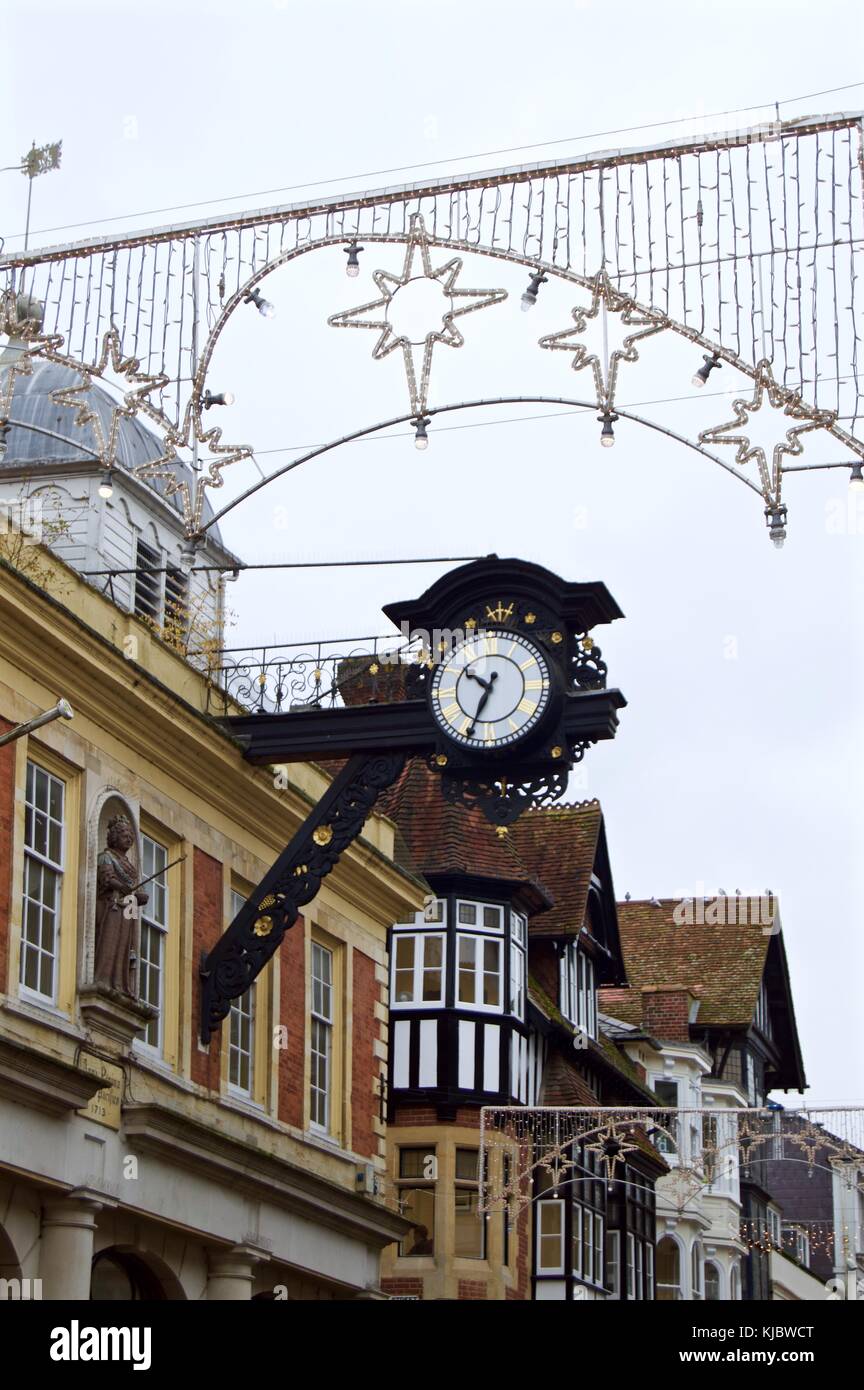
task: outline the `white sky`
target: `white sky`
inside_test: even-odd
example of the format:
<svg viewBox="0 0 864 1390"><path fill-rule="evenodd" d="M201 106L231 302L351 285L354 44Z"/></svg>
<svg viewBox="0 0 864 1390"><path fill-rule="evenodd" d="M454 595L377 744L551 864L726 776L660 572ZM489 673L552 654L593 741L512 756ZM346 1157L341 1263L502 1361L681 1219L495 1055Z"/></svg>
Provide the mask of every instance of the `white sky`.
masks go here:
<svg viewBox="0 0 864 1390"><path fill-rule="evenodd" d="M819 472L788 480L789 540L781 553L769 545L759 498L684 447L622 420L614 450L601 450L594 413L542 419L554 406L510 407L451 415L434 422L425 456L404 432L347 448L298 470L231 515L223 536L246 561L500 553L538 560L568 578L604 579L628 617L597 637L628 703L616 741L589 752L574 797L599 796L605 811L618 896L771 889L779 893L811 1103L862 1100L862 853L864 510L847 512L845 473ZM454 171L538 159L542 151L490 158L486 152L547 141L551 155L660 141L700 123L584 140L596 132L767 103L747 116L706 120L707 130L773 117L772 103L857 81L864 10L833 0L733 0L660 4L550 1L532 10L508 0L221 3L6 3L0 23L11 62L0 93L4 166L36 142L64 139L63 169L34 185L32 245L198 215L160 210L211 199L203 213L298 199L268 191L333 178L325 191L402 182L413 175L378 173L395 168L481 153L480 161L449 164ZM238 314L215 355L209 386L236 392L229 437L254 442L267 472L291 456L263 451L316 443L408 408L398 355L372 362L373 334L329 330L326 316L374 297L371 270L401 268L399 249L366 250L359 280L346 280L341 249L303 258L265 283L278 317ZM504 306L462 319L465 348L436 350L431 402L518 393L589 397L588 373L573 374L566 353L538 353L537 337L569 326L573 291L550 283L530 316L518 312L525 271L467 256L459 286L504 286L511 294ZM421 592L442 567L246 575L229 592L238 616L229 643L386 632L381 604ZM641 412L685 434L731 419L731 391L748 383L725 367L700 394L689 383L702 354L664 337L646 340L639 363L622 368L620 402L686 397ZM6 244L20 247L27 185L14 173L0 180ZM783 116L864 107L864 87L783 106ZM257 476L246 462L213 500L220 505ZM806 459L843 456L818 451L805 435Z"/></svg>

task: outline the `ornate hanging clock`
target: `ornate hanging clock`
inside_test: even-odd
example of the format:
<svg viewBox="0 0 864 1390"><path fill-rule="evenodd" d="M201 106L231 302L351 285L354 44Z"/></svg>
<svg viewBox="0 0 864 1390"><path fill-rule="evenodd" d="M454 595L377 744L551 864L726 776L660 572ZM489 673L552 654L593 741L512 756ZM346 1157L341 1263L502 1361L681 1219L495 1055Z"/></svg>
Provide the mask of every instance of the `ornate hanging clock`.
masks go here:
<svg viewBox="0 0 864 1390"><path fill-rule="evenodd" d="M589 632L597 625L623 616L603 583L568 583L537 564L491 556L444 575L417 599L389 605L383 610L396 626L423 645L423 661L405 666L394 656L400 699L393 699L393 670L388 671L389 700L237 716L223 721L251 761L266 764L339 759L345 762L324 797L248 899L202 966L202 1037L204 1042L274 953L283 936L365 824L381 793L396 781L408 757L422 756L440 776L443 796L479 809L503 834L525 809L554 802L566 791L568 773L593 742L614 737L624 696L606 686L606 666Z"/></svg>

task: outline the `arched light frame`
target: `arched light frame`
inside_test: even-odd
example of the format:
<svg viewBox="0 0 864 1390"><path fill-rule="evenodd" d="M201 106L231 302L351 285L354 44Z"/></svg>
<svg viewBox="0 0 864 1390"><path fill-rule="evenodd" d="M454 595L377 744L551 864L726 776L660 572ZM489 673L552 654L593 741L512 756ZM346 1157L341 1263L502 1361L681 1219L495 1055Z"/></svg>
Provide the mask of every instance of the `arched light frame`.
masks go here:
<svg viewBox="0 0 864 1390"><path fill-rule="evenodd" d="M636 150L615 150L498 170L445 177L409 185L332 196L278 208L219 216L199 222L89 239L75 244L0 257L0 270L24 291L29 276L30 290L51 300L54 336L64 330L80 344L78 370L99 376L85 358L97 355L105 326L115 320L115 281L123 272L123 254L158 258L164 282L180 273L180 291L187 309L170 321L180 323L173 356L187 354L189 369L170 379L165 413L143 397L135 403L166 435L165 474L167 491L184 489L187 527L191 535L200 519L204 488L221 485L224 466L253 455L252 445L221 445L218 429L205 431L201 419L201 398L214 347L233 312L268 275L306 251L347 245L357 237L368 243L406 243L409 218L419 214L432 220L427 244L451 251L490 257L590 288L593 273L605 266L632 306L661 317L665 326L739 369L745 377L756 379L761 365L744 357L741 347L768 362L778 351L778 382L789 371L798 388L780 386L783 403L800 403L804 410L832 417L818 422L857 458L864 457L864 445L839 424L840 395L835 396L836 411L816 404L843 381L840 356L826 378L818 368L819 352L825 360L825 347L802 336L802 294L806 294L807 319L811 301L809 269L813 265L812 300L816 310L815 256L836 246L851 257L851 296L844 279L847 264L841 260L839 281L834 276L834 302L856 324L855 285L862 206L862 115L857 112L773 122L748 130L727 131ZM756 304L756 269L769 253L768 227L757 220L766 207L770 224L770 256L786 257L777 263L779 293L784 300L781 337L774 323L774 260L764 263L770 266L770 351L766 352L766 321L761 319L762 350L760 355L755 326L749 331ZM787 197L791 213L811 206L814 196L799 179L798 150L806 157L814 149L816 215L814 248L788 241ZM758 193L745 207L726 213L721 245L721 204L728 205L734 162L740 178L746 157L748 200L752 151L755 160L753 186L759 188L759 161L764 159L765 202L760 209ZM168 358L158 345L163 337L162 320L177 308L167 299L159 306L154 298L144 305L144 352L168 372ZM213 445L209 466L202 462L194 500L169 470L178 448L191 448L195 456L200 441ZM825 182L826 167L832 169L830 181L844 196L848 179L848 217L839 196L836 224L832 197L822 193L821 209L830 209L832 239L827 241L819 216L819 184ZM116 310L126 332L126 308L141 295L141 278L130 280L130 260ZM763 469L761 496L771 506L778 507L783 468L779 452L773 479ZM203 293L210 330L199 357L198 348L199 316L190 317L188 305ZM651 228L651 193L666 198L667 169L670 176L670 217ZM782 200L781 238L775 240L769 179L780 179ZM731 309L724 309L721 264L729 261L735 287ZM129 348L138 352L142 306L131 304ZM648 198L647 225L632 197L642 177ZM711 204L714 161L718 175L731 182L716 186L716 244ZM640 276L648 275L650 307L635 298ZM791 304L798 337L786 342L786 311ZM804 405L801 383L813 380L814 405ZM90 316L90 272L98 289L98 309ZM852 348L852 398L858 400L857 356ZM73 291L87 276L86 315L82 318L84 300ZM697 292L689 286L689 313L687 271L699 269ZM624 196L623 237L618 241L619 196ZM237 287L224 302L225 280L236 281ZM705 202L706 227L702 230L702 204L696 205L697 192ZM832 280L820 273L820 306L826 285ZM842 463L804 467L851 467L854 458ZM632 219L632 241L628 242L627 210ZM797 301L794 288L794 266L799 267ZM157 282L157 262L152 260L154 296ZM689 439L687 443L710 458L709 452ZM827 323L832 323L832 302L826 303ZM194 323L191 354L188 339L190 321ZM435 235L439 222L447 228L447 235ZM717 266L717 273L702 275L704 267ZM285 236L294 237L294 244L284 251ZM847 344L844 339L841 362L846 363ZM631 202L625 201L628 176ZM743 295L737 297L739 272ZM582 274L572 267L580 259ZM213 291L220 268L217 297ZM706 312L713 327L706 331ZM191 394L184 388L192 377Z"/></svg>

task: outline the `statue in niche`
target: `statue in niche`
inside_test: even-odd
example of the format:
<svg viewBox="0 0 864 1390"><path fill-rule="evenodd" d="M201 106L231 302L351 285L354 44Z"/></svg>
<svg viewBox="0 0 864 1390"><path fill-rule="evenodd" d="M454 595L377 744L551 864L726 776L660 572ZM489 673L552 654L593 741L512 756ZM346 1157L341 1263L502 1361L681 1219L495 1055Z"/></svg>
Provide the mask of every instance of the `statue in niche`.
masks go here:
<svg viewBox="0 0 864 1390"><path fill-rule="evenodd" d="M148 902L149 894L138 889L138 869L127 854L135 842L135 831L128 818L121 814L110 818L107 828L107 846L97 858L96 925L94 980L133 998L137 997L133 979L134 936L139 907Z"/></svg>

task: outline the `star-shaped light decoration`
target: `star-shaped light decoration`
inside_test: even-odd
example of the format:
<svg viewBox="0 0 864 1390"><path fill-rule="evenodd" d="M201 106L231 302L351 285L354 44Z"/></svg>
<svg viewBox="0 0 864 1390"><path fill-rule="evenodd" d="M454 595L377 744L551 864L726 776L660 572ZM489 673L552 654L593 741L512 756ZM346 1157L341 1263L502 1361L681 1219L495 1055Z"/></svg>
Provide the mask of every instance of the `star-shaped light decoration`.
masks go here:
<svg viewBox="0 0 864 1390"><path fill-rule="evenodd" d="M667 323L666 317L658 311L643 309L631 298L614 287L604 267L593 278L591 306L576 306L571 310L575 326L540 338L539 345L543 349L565 351L573 354L571 365L575 372L591 367L593 374L598 408L611 409L614 400L620 362L632 363L638 360L637 342L663 330ZM595 352L589 352L585 343L578 340L586 332L589 322L610 313L621 314L621 324L636 330L625 337L621 347L612 351L607 360Z"/></svg>
<svg viewBox="0 0 864 1390"><path fill-rule="evenodd" d="M201 391L197 386L180 425L175 427L166 416L149 402L143 401L140 408L165 434L165 451L160 457L139 465L133 470L136 476L164 480L166 498L180 492L187 537L194 537L200 528L206 489L220 487L224 484L223 471L228 465L250 458L254 452L250 445L221 444L222 431L220 427L205 428L202 419ZM195 481L191 484L170 466L179 462L178 449L193 450L197 461ZM203 459L199 451L201 446L209 452Z"/></svg>
<svg viewBox="0 0 864 1390"><path fill-rule="evenodd" d="M832 425L836 417L834 413L806 406L798 395L776 382L770 362L763 358L756 364L754 392L750 401L736 399L733 404L734 419L700 432L699 442L703 444L733 444L737 445L735 462L742 466L754 459L757 463L763 495L767 501L779 504L782 476L783 455L795 457L804 453L799 437L805 432ZM750 417L764 410L776 413L777 439L769 462L763 445L750 443Z"/></svg>
<svg viewBox="0 0 864 1390"><path fill-rule="evenodd" d="M402 274L398 275L380 269L372 273L381 297L355 308L337 313L328 318L329 326L373 329L380 333L372 354L374 360L381 360L397 349L402 351L413 416L422 417L426 411L433 350L437 342L456 348L463 346L464 340L454 321L458 317L502 302L508 296L505 289L458 289L455 284L463 266L462 258L455 257L433 270L431 260L429 239L421 214L411 216ZM404 334L397 333L390 320L392 302L399 291L410 283L422 279L439 284L446 299L440 327L430 328L422 340L414 341Z"/></svg>
<svg viewBox="0 0 864 1390"><path fill-rule="evenodd" d="M100 461L107 467L115 465L117 434L121 419L134 417L150 393L164 387L169 379L164 373L148 374L140 372L140 363L137 358L124 356L118 331L113 327L104 334L99 360L93 364L83 364L55 350L48 350L42 355L48 360L61 363L80 373L81 381L79 385L54 389L50 398L58 405L76 409L75 424L79 427L90 426L95 440ZM123 379L130 389L123 392L121 402L113 401L110 422L106 431L102 417L93 407L90 393L94 377L104 379L109 365L115 376Z"/></svg>
<svg viewBox="0 0 864 1390"><path fill-rule="evenodd" d="M585 1145L585 1149L596 1152L605 1164L607 1182L614 1182L618 1163L624 1162L626 1154L640 1147L624 1136L631 1131L619 1129L614 1121L610 1121L607 1127L598 1131L594 1141Z"/></svg>

